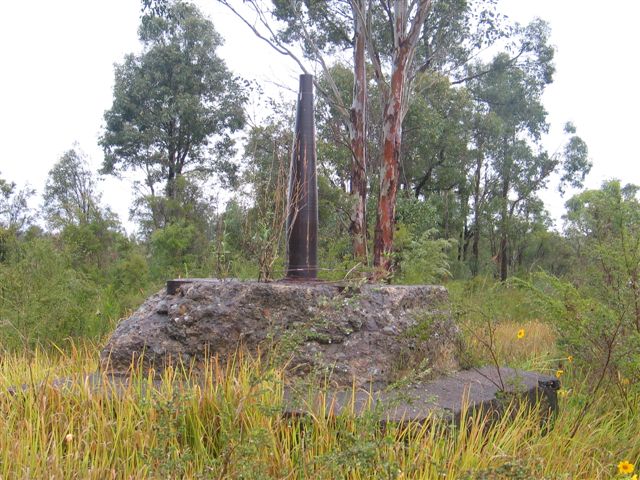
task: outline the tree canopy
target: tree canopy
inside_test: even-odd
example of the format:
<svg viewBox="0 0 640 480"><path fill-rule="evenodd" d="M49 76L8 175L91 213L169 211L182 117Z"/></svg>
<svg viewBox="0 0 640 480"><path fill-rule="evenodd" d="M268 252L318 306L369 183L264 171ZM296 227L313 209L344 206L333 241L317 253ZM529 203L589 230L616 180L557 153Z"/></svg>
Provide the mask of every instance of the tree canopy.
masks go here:
<svg viewBox="0 0 640 480"><path fill-rule="evenodd" d="M54 228L61 228L70 224L79 225L87 224L93 221L106 219L114 215L108 210L101 206L101 196L96 187L96 182L85 155L75 147L64 153L59 160L50 171L45 187L43 198L43 208L45 217L50 226Z"/></svg>
<svg viewBox="0 0 640 480"><path fill-rule="evenodd" d="M102 173L113 174L126 170L137 170L144 173L146 186L152 195L158 195L157 185L162 184L167 197L172 199L176 195L175 182L178 177L189 174L211 175L220 172L233 173L234 169L230 160L234 143L232 134L244 126L243 105L246 99L241 81L231 73L216 52L222 41L211 22L202 15L195 6L181 2L170 3L159 15L154 11L143 16L138 34L144 48L140 55L128 54L123 63L116 66L113 105L105 114L105 130L100 142L105 152Z"/></svg>
<svg viewBox="0 0 640 480"><path fill-rule="evenodd" d="M8 181L0 177L0 226L12 230L19 231L28 224L32 216L28 204L28 199L33 196L35 192L33 189L26 187L22 189L18 189L16 183Z"/></svg>

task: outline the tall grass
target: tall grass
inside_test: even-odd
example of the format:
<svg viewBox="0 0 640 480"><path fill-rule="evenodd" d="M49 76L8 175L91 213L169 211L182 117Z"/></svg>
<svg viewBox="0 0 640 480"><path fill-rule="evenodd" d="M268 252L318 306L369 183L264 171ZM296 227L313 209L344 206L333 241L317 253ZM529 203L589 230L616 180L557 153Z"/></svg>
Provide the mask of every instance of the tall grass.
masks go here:
<svg viewBox="0 0 640 480"><path fill-rule="evenodd" d="M617 462L626 459L636 464L640 458L640 420L633 402L625 403L611 392L602 395L586 413L575 437L569 438L588 390L577 372L566 371L565 382L569 394L561 398L561 409L550 432L542 433L536 412L518 411L513 418L490 425L480 416L468 418L461 429L435 421L423 424L387 425L382 429L375 406L358 416L348 409L331 416L322 403L309 406L306 416L283 416L283 375L280 370L264 366L259 360L240 355L226 367L212 359L198 378L185 371L167 370L159 383L141 374L120 389L103 378L104 385L99 390L80 380L63 389L52 387L53 377L72 376L95 369L98 351L94 344L72 345L68 353L38 351L5 355L0 362L0 478L158 478L301 479L305 478L392 479L430 479L549 478L594 479L615 477ZM29 388L14 395L6 393L8 386L26 384Z"/></svg>

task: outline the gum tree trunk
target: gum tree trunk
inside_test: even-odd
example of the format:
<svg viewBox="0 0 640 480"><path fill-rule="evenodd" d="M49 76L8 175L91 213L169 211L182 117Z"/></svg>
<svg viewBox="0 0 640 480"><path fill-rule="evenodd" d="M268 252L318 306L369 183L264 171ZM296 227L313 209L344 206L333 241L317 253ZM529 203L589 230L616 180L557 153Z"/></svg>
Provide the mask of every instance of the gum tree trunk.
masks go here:
<svg viewBox="0 0 640 480"><path fill-rule="evenodd" d="M391 272L392 266L393 241L395 225L395 211L398 185L400 153L402 133L402 100L404 92L404 70L406 66L399 62L394 62L394 68L391 85L391 95L384 112L383 136L383 156L380 177L380 189L376 221L374 245L374 265L387 272Z"/></svg>
<svg viewBox="0 0 640 480"><path fill-rule="evenodd" d="M366 204L367 184L366 170L367 166L366 138L367 96L366 62L365 58L366 48L366 32L364 22L364 18L366 14L366 0L353 0L352 5L354 24L354 82L352 106L350 112L350 121L349 128L352 157L350 181L350 193L352 201L352 208L349 228L352 238L353 257L366 263L368 255L367 246Z"/></svg>
<svg viewBox="0 0 640 480"><path fill-rule="evenodd" d="M408 105L408 94L412 78L411 70L416 46L432 0L419 0L410 4L406 0L393 0L393 12L389 9L389 20L393 27L393 42L391 76L389 84L384 79L384 74L380 62L380 57L374 46L373 39L368 39L376 78L382 94L384 107L382 157L380 176L380 191L376 219L374 246L374 266L378 267L376 275L382 277L391 273L393 265L392 261L396 203L399 175L399 169L402 135L402 124Z"/></svg>

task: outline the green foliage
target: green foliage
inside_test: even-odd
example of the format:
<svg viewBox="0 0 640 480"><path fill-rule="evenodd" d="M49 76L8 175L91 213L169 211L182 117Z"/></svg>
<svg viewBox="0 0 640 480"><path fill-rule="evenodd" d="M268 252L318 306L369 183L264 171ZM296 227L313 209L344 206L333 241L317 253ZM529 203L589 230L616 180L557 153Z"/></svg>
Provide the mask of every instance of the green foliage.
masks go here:
<svg viewBox="0 0 640 480"><path fill-rule="evenodd" d="M455 240L441 239L434 239L435 229L428 230L417 238L410 236L405 240L400 226L397 242L404 245L399 252L401 256L400 265L400 275L397 281L401 283L418 284L428 284L443 280L450 276L448 251L455 246Z"/></svg>
<svg viewBox="0 0 640 480"><path fill-rule="evenodd" d="M412 196L407 196L403 195L398 197L396 211L397 221L406 227L413 236L418 236L432 228L437 224L437 212L432 203L428 202L422 201Z"/></svg>
<svg viewBox="0 0 640 480"><path fill-rule="evenodd" d="M194 182L184 177L179 177L173 183L172 196L154 195L141 195L137 197L131 210L132 216L139 222L141 236L147 240L157 230L176 222L187 223L194 226L202 236L210 237L210 229L213 222L215 199L210 195L205 193L204 189Z"/></svg>
<svg viewBox="0 0 640 480"><path fill-rule="evenodd" d="M617 320L614 312L595 299L583 295L571 284L543 273L533 275L530 281L516 280L516 284L531 289L536 295L535 300L538 308L545 312L545 316L557 329L561 348L570 353L586 365L602 365L603 355L607 356L612 336L617 336Z"/></svg>
<svg viewBox="0 0 640 480"><path fill-rule="evenodd" d="M574 262L571 273L572 283L558 279L544 273L535 274L530 281L521 283L538 294L538 308L544 308L558 331L560 346L591 370L595 379L607 377L618 384L623 377L635 385L640 379L637 372L640 365L640 294L637 281L640 271L640 206L636 197L638 189L632 185L622 187L618 181L609 181L599 190L588 190L573 197L567 203L567 232L573 248Z"/></svg>
<svg viewBox="0 0 640 480"><path fill-rule="evenodd" d="M600 189L583 191L568 201L565 234L554 233L538 193L556 172L563 186L579 187L590 167L587 147L572 124L565 125L566 143L555 156L540 149L540 139L549 126L541 95L554 74L548 26L542 21L506 29L492 2L434 1L415 59L423 64L416 77L403 127L401 171L395 217L395 283L432 283L473 272L472 281L448 283L456 316L464 335L463 365L501 364L562 375L561 411L551 432L542 436L537 418L519 416L493 427L474 419L466 431L439 425L378 428L377 410L328 418L324 410L299 418L282 418L282 375L241 359L228 370L211 364L198 388L174 389L173 378L165 377L161 392L131 388L121 396L56 391L45 385L16 397L0 396L0 477L29 476L167 478L437 478L608 478L620 459L640 460L640 206L637 186L608 180ZM63 345L68 337L98 339L168 276L206 276L272 279L283 271L282 242L287 167L291 142L291 108L283 102L268 103L273 115L247 132L242 168L233 161L234 135L244 124L245 89L215 53L222 41L196 7L182 2L145 0L140 34L144 50L116 67L113 105L105 115L103 172L113 174L134 169L146 175L132 210L146 243L125 237L116 217L103 207L85 156L75 148L65 152L49 173L43 205L50 234L32 226L28 201L33 192L0 178L0 387L43 380L53 371L64 374L95 370L96 351L84 352L85 359L63 357L66 349L77 355L75 344L58 349L61 359L51 357L38 346ZM363 278L368 267L353 262L349 234L351 153L348 144L348 106L354 84L351 69L336 63L317 80L320 94L337 89L318 101L319 198L321 279ZM339 2L276 2L283 42L302 41L306 53L315 57L314 45L328 53L352 44L351 10ZM379 156L382 110L372 99L381 92L370 82L367 129L371 167ZM238 193L219 214L203 180L214 173ZM468 65L474 51L504 35L512 50L498 54L491 63ZM376 3L370 12L372 41L382 47L390 41L384 13ZM291 333L289 347L310 338L328 342L326 335L312 325ZM376 170L369 167L369 225L375 213ZM498 265L521 277L498 284L490 277ZM411 335L429 335L432 318L419 319ZM24 349L25 359L8 353Z"/></svg>
<svg viewBox="0 0 640 480"><path fill-rule="evenodd" d="M26 187L20 190L17 189L17 185L13 182L9 182L0 177L0 228L11 229L9 230L20 231L30 223L31 219L31 213L27 203L29 198L33 196L35 192L33 189Z"/></svg>
<svg viewBox="0 0 640 480"><path fill-rule="evenodd" d="M446 191L465 182L469 158L468 148L471 132L469 121L472 106L470 94L466 89L452 88L447 77L433 73L420 75L416 81L416 94L413 99L403 125L403 170L411 184L415 197L428 199L435 192Z"/></svg>
<svg viewBox="0 0 640 480"><path fill-rule="evenodd" d="M60 233L59 238L69 254L75 268L94 275L99 276L112 260L122 244L128 241L118 229L119 225L114 224L110 221L99 218L88 223L70 224L64 227Z"/></svg>
<svg viewBox="0 0 640 480"><path fill-rule="evenodd" d="M102 141L106 155L103 171L114 174L121 168L147 169L149 187L159 181L170 182L177 176L186 172L185 168L213 169L223 158L210 158L204 148L213 142L213 149L221 155L228 151L231 144L229 134L243 126L244 119L242 108L244 97L239 84L215 52L222 42L212 25L193 5L177 2L171 5L169 14L165 16L148 15L143 18L139 33L145 48L140 56L128 55L122 65L117 66L113 107L105 114L106 128Z"/></svg>
<svg viewBox="0 0 640 480"><path fill-rule="evenodd" d="M43 207L48 224L54 229L60 229L70 225L85 225L95 221L116 223L115 215L108 210L100 206L101 195L96 190L95 180L89 166L85 155L74 148L64 153L59 160L49 172L43 197Z"/></svg>
<svg viewBox="0 0 640 480"><path fill-rule="evenodd" d="M181 276L185 277L196 276L200 262L202 249L199 245L202 241L194 225L180 222L171 224L160 230L155 231L152 235L150 241L153 262L151 271L157 276Z"/></svg>
<svg viewBox="0 0 640 480"><path fill-rule="evenodd" d="M109 332L125 311L137 305L146 294L150 286L147 263L137 246L117 232L102 229L94 222L82 225L69 225L56 237L32 230L18 236L15 231L0 229L0 349L30 348L37 344L61 344L66 338L98 338Z"/></svg>
<svg viewBox="0 0 640 480"><path fill-rule="evenodd" d="M620 294L635 296L638 289L637 280L640 273L640 215L639 211L640 203L637 199L638 187L634 185L622 186L619 181L613 180L604 183L600 190L588 190L574 196L567 202L566 229L579 261L577 265L579 272L585 274L585 283L592 285L595 294L604 286L606 290L601 292L604 298L615 298Z"/></svg>
<svg viewBox="0 0 640 480"><path fill-rule="evenodd" d="M23 346L31 348L40 341L58 343L70 336L75 337L84 336L94 338L108 332L112 325L99 315L100 299L99 291L86 275L74 269L69 255L56 249L52 241L46 238L37 238L31 241L16 244L4 262L0 263L0 327L3 349L10 349Z"/></svg>
<svg viewBox="0 0 640 480"><path fill-rule="evenodd" d="M573 270L576 259L574 251L568 239L559 233L549 230L543 224L533 223L519 232L514 247L517 265L516 275L525 276L532 272L542 270L556 276L563 276L570 275Z"/></svg>
<svg viewBox="0 0 640 480"><path fill-rule="evenodd" d="M139 34L144 47L140 55L129 54L122 64L116 66L113 106L105 113L105 131L100 142L106 154L101 172L116 175L122 171L136 170L144 173L144 193L139 196L133 212L143 221L143 233L148 237L152 231L189 217L188 208L200 209L202 203L197 201L200 192L197 182L218 173L225 184L237 185L237 166L230 160L234 152L233 134L244 126L244 111L245 93L238 79L234 77L215 52L222 42L209 20L204 17L194 5L177 1L170 3L143 16ZM163 195L159 192L158 186L163 187Z"/></svg>
<svg viewBox="0 0 640 480"><path fill-rule="evenodd" d="M111 276L113 284L118 286L118 289L125 291L132 291L144 289L148 284L148 267L145 259L141 252L132 249L116 262L112 267Z"/></svg>

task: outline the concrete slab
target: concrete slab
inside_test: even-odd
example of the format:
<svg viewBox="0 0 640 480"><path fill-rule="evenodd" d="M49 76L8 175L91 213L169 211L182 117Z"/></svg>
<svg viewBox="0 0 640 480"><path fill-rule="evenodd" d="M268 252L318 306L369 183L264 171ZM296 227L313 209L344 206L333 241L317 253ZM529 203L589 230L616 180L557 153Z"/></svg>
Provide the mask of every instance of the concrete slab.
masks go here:
<svg viewBox="0 0 640 480"><path fill-rule="evenodd" d="M483 367L478 369L461 371L432 381L374 387L370 389L348 390L336 390L317 393L315 397L289 389L285 393L285 411L290 415L302 414L310 408L322 408L335 416L347 409L359 414L373 407L383 420L394 422L425 421L431 416L446 417L458 423L463 409L482 410L499 418L504 412L510 400L515 398L524 405L531 406L541 402L543 415L553 415L558 409L557 394L560 384L556 377L508 368Z"/></svg>
<svg viewBox="0 0 640 480"><path fill-rule="evenodd" d="M561 384L556 378L547 375L508 368L483 367L478 369L461 371L432 381L372 386L368 389L361 388L356 390L346 388L337 390L289 386L285 388L283 403L283 414L289 416L299 416L314 412L324 411L328 415L336 415L352 411L357 415L372 411L383 422L403 423L408 422L424 422L435 416L458 424L462 413L465 408L475 411L481 410L496 419L501 418L511 400L516 399L524 409L540 403L542 419L544 423L558 411L557 392ZM107 375L96 373L77 378L56 379L50 385L55 388L70 390L76 385L83 385L94 393L103 393L107 395L119 395L133 386L143 394L160 388L161 380L132 379L121 375ZM29 390L28 384L8 390L13 395ZM189 388L188 384L178 382L177 388Z"/></svg>

